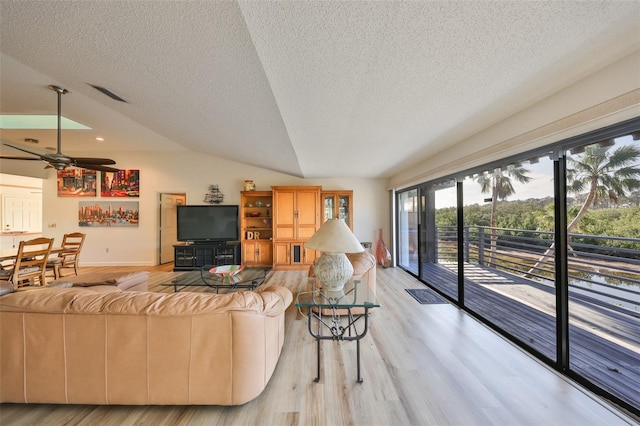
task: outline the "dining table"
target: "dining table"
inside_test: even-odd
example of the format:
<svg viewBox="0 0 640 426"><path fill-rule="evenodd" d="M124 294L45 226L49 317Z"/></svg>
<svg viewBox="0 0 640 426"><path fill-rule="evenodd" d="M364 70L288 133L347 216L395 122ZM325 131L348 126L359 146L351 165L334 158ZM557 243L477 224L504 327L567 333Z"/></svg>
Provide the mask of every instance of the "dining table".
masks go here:
<svg viewBox="0 0 640 426"><path fill-rule="evenodd" d="M16 259L18 251L18 247L14 248L4 249L0 250L0 263L8 261L12 261ZM59 247L52 247L50 255L62 253L66 250L68 250L61 246ZM30 249L37 249L38 246L30 246Z"/></svg>

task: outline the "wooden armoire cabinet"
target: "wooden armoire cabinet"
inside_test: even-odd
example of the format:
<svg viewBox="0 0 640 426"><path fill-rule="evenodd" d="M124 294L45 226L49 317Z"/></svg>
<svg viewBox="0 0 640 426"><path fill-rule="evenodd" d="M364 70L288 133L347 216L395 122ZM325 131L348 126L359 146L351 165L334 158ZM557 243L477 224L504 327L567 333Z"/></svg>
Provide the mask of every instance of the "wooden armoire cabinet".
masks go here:
<svg viewBox="0 0 640 426"><path fill-rule="evenodd" d="M322 207L320 195L321 191L321 186L273 186L273 239L274 269L295 269L307 267L315 261L316 255L315 251L305 249L304 244L316 231L322 223Z"/></svg>
<svg viewBox="0 0 640 426"><path fill-rule="evenodd" d="M323 208L323 223L328 220L336 218L343 219L349 228L353 230L353 190L343 190L341 191L322 191L321 196Z"/></svg>

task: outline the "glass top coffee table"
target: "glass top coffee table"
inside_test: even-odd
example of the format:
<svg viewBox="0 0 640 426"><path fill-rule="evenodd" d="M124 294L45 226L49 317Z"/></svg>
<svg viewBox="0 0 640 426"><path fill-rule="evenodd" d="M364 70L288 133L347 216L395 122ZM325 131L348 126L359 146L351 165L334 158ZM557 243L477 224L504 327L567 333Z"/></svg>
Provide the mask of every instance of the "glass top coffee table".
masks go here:
<svg viewBox="0 0 640 426"><path fill-rule="evenodd" d="M209 270L220 265L205 265L198 269L183 273L167 283L161 284L164 286L174 286L174 292L178 292L193 287L207 287L215 289L217 294L222 289L230 290L245 289L253 290L263 283L270 269L266 268L246 268L232 276L225 276L211 273Z"/></svg>

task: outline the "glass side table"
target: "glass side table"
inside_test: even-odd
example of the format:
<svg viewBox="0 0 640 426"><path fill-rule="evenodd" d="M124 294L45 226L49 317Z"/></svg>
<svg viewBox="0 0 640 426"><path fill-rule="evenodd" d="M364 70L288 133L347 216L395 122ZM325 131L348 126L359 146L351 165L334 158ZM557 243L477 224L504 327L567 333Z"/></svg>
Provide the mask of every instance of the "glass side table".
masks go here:
<svg viewBox="0 0 640 426"><path fill-rule="evenodd" d="M321 352L320 341L325 340L337 340L356 341L357 347L357 381L363 383L360 365L360 340L367 334L368 326L369 310L380 306L373 292L367 284L359 280L349 280L342 291L336 292L323 290L319 281L314 278L304 278L300 284L295 304L300 309L307 309L308 329L312 337L316 339L317 345L317 374L314 382L320 381L320 370Z"/></svg>

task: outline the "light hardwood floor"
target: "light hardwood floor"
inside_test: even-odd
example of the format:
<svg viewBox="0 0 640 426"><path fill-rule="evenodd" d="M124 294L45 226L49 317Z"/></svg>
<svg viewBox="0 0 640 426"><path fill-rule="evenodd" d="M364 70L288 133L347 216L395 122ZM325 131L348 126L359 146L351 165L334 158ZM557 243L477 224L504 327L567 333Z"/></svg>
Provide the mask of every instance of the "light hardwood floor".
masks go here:
<svg viewBox="0 0 640 426"><path fill-rule="evenodd" d="M286 338L279 364L265 391L255 400L238 407L204 406L85 406L1 404L0 409L0 425L72 424L91 425L228 425L582 425L639 424L634 419L555 372L450 304L420 305L404 289L422 287L419 282L398 268L378 269L377 288L381 308L375 310L370 319L371 330L362 342L362 372L365 383L356 383L355 342L322 342L323 358L321 382L315 384L315 343L308 333L306 320L292 304L286 312ZM169 265L150 268L117 268L131 270L142 269L151 270L150 291L170 292L173 288L160 286L174 275ZM285 285L295 292L298 281L306 276L306 271L271 272L267 285ZM83 267L81 272L109 269Z"/></svg>

